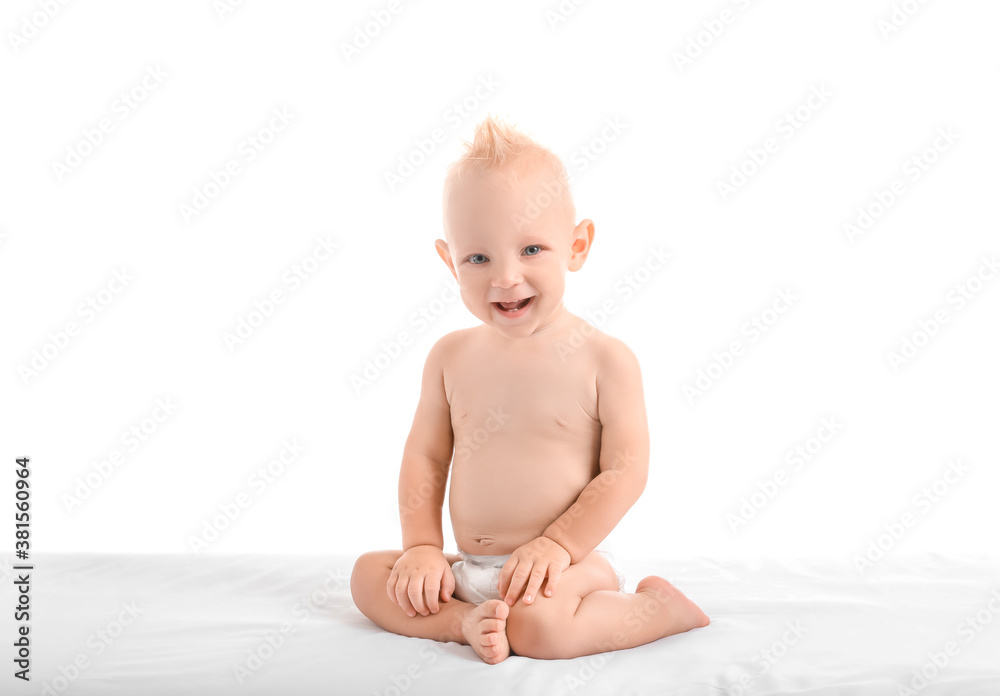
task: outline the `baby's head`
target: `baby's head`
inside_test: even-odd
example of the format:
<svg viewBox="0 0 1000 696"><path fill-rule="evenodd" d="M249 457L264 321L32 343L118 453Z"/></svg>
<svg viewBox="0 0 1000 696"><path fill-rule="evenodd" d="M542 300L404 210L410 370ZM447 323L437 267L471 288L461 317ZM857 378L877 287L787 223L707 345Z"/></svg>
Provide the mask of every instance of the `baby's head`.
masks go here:
<svg viewBox="0 0 1000 696"><path fill-rule="evenodd" d="M511 338L525 337L544 330L564 315L563 298L566 270L577 271L583 266L593 241L594 225L588 218L577 224L565 169L557 156L513 128L488 117L478 125L472 143L466 143L466 152L450 166L444 183L443 214L445 240L436 240L436 249L459 283L463 302L474 315L500 333ZM511 312L498 303L518 300Z"/></svg>

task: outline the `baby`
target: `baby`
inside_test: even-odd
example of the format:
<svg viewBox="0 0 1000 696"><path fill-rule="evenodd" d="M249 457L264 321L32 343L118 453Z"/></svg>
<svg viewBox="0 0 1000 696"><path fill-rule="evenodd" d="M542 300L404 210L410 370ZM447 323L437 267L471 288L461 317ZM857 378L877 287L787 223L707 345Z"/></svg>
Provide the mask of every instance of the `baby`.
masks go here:
<svg viewBox="0 0 1000 696"><path fill-rule="evenodd" d="M487 116L445 178L443 204L445 240L436 240L437 251L459 284L462 301L483 324L444 335L429 351L423 372L420 398L403 454L398 488L403 551L366 552L356 561L350 584L358 610L383 629L402 635L469 644L484 662L496 664L512 654L545 659L569 658L636 646L710 623L708 617L669 581L653 575L640 581L634 594L623 592L616 572L597 548L640 496L647 480L649 440L640 369L632 350L569 312L563 304L566 271L578 271L586 260L594 239L594 223L588 218L577 224L565 170L557 156L510 127ZM444 553L441 515L449 469L451 473L449 508L459 555Z"/></svg>

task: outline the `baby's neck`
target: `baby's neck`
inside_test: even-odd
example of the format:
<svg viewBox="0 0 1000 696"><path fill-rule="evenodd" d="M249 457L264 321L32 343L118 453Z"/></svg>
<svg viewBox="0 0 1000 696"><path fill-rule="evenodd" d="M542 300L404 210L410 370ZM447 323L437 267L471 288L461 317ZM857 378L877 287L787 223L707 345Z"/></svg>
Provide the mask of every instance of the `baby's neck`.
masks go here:
<svg viewBox="0 0 1000 696"><path fill-rule="evenodd" d="M547 325L537 330L529 336L510 338L491 328L489 330L495 340L506 348L513 349L522 349L530 350L548 347L558 341L565 341L567 335L579 324L580 319L568 311L561 303L556 318Z"/></svg>

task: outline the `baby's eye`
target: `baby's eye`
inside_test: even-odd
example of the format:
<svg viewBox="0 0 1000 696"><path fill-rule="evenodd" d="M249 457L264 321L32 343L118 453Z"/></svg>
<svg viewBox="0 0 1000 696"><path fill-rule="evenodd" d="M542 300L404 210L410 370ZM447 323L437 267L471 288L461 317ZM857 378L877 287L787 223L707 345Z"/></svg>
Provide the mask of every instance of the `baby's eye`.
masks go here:
<svg viewBox="0 0 1000 696"><path fill-rule="evenodd" d="M478 265L484 263L488 260L486 256L482 254L475 254L469 257L469 261L475 265Z"/></svg>
<svg viewBox="0 0 1000 696"><path fill-rule="evenodd" d="M541 247L538 245L530 245L524 249L527 255L538 255L541 251Z"/></svg>

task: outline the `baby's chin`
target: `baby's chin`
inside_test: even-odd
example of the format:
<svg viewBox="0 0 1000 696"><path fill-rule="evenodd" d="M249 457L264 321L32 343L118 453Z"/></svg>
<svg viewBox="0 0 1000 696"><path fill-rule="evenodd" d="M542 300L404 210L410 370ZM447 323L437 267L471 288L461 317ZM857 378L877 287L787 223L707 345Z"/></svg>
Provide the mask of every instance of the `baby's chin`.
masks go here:
<svg viewBox="0 0 1000 696"><path fill-rule="evenodd" d="M502 310L492 305L488 305L478 313L473 312L481 321L499 334L511 339L528 337L551 324L554 318L550 316L552 309L537 301L539 297L535 296L526 311L520 316L509 317L501 314Z"/></svg>

